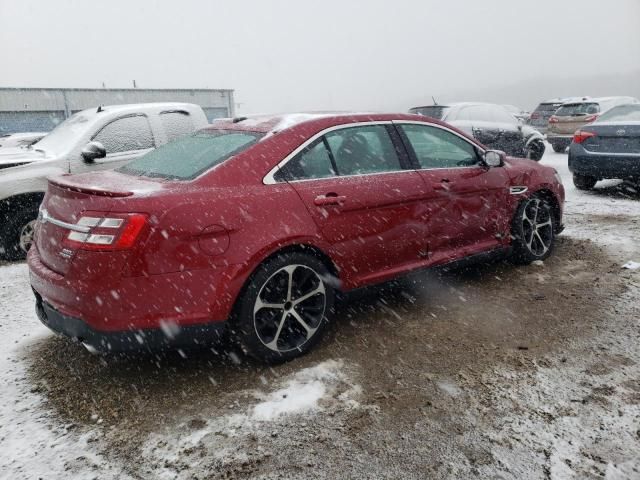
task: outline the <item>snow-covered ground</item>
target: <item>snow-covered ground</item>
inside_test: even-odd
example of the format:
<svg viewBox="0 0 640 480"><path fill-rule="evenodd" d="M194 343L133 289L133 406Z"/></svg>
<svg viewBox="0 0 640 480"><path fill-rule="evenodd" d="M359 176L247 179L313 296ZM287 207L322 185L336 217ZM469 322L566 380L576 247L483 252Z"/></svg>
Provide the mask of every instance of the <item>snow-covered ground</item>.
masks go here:
<svg viewBox="0 0 640 480"><path fill-rule="evenodd" d="M180 408L169 412L167 422L141 416L139 425L129 427L138 447L133 459L126 456L120 422L99 409L106 394L94 391L101 380L76 374L85 381L54 387L70 398L78 398L80 388L94 410L83 418L69 413L50 399L47 376L34 381L33 367L51 363L50 350L62 345L37 319L25 263L0 266L0 479L62 478L191 478L212 468L240 477L261 476L258 465L277 457L286 464L286 458L309 458L308 465L318 465L315 455L332 454L327 439L355 452L352 461L362 456L372 463L358 466L363 477L388 477L391 471L402 472L402 465L380 465L374 455L367 458L355 440L346 440L344 431L364 429L364 425L375 424L376 412L402 394L408 380L414 393L433 381L436 408L442 402L441 413L461 402L470 402L466 421L475 425L483 415L493 415L503 433L485 431L491 448L487 458L475 451L456 463L460 452L444 444L438 449L451 457L451 465L439 467L434 478L462 478L471 474L499 478L584 478L584 471L595 478L603 472L609 480L640 478L640 452L634 456L624 447L640 442L640 385L634 365L640 364L637 340L626 333L638 319L628 319L626 326L613 323L612 331L593 326L585 340L570 340L564 352L551 353L520 371L498 366L484 372L473 382L469 373L440 375L427 374L423 383L397 372L397 385L392 391L372 391L366 380L376 376L364 355L346 361L339 352L388 348L384 341L373 336L370 324L346 348L339 338L325 340L334 344L301 360L275 369L254 366L227 372L224 380L208 375L215 398L187 390L172 390L172 382L195 373L189 363L176 377L158 381L136 401L144 412L155 395L178 396ZM615 263L606 267L616 276L626 262L640 262L639 231L640 197L614 182L599 183L597 192L579 192L572 186L564 154L555 154L549 147L542 162L560 170L567 192L565 237L579 241L589 240L606 249ZM628 289L612 300L611 311L629 317L640 299L640 270L629 270L625 274ZM379 330L409 321L385 303L374 315L386 314ZM390 451L406 448L404 434L391 441L383 430L372 444ZM143 380L157 374L133 361L104 366L104 376L118 369L139 368ZM512 271L511 275L534 276L540 284L553 282L542 266ZM567 277L578 278L585 274L583 258L574 258L562 268ZM474 384L490 389L490 406L474 404ZM347 315L345 321L353 330L366 323L367 315ZM590 368L597 370L599 360L603 365L592 385L586 385L582 373ZM619 405L604 398L612 389L631 401ZM429 322L444 314L446 307L427 305ZM284 477L322 477L322 468L310 472L284 473ZM312 424L330 425L331 432L312 433ZM116 388L125 388L128 377L115 375ZM563 357L583 355L581 362L564 364ZM51 366L61 379L68 373L58 363ZM393 365L376 375L383 378L401 366ZM289 449L304 448L306 453L281 452L282 444ZM100 358L87 357L100 372ZM407 304L421 301L403 292ZM334 465L325 476L329 478L341 469ZM426 355L438 348L425 342ZM525 416L523 408L532 408L537 414ZM279 475L271 468L261 478ZM233 383L232 376L242 376L239 387ZM69 365L82 364L77 358L69 358ZM66 357L52 355L56 362L64 362ZM299 438L281 438L294 431ZM424 420L415 417L411 429ZM532 455L527 467L522 465L527 455ZM482 340L482 348L494 348ZM435 428L433 421L422 428ZM471 445L479 439L468 437Z"/></svg>

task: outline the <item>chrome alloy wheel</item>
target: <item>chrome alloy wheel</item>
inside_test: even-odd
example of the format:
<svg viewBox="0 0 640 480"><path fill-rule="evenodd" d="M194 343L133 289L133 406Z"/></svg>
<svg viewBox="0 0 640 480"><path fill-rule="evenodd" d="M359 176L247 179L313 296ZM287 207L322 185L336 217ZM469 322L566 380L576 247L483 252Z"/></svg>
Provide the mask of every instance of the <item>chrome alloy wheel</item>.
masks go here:
<svg viewBox="0 0 640 480"><path fill-rule="evenodd" d="M282 353L299 348L312 338L320 326L325 314L327 300L324 282L319 274L309 266L296 264L283 267L270 276L260 289L255 302L253 312L254 326L257 336L264 345L271 350Z"/></svg>
<svg viewBox="0 0 640 480"><path fill-rule="evenodd" d="M27 253L33 242L36 224L37 220L32 220L23 226L20 231L19 238L19 247L23 252Z"/></svg>
<svg viewBox="0 0 640 480"><path fill-rule="evenodd" d="M531 198L527 202L522 215L522 227L524 243L531 254L537 257L543 257L551 247L553 240L553 222L551 210L547 204L538 198Z"/></svg>

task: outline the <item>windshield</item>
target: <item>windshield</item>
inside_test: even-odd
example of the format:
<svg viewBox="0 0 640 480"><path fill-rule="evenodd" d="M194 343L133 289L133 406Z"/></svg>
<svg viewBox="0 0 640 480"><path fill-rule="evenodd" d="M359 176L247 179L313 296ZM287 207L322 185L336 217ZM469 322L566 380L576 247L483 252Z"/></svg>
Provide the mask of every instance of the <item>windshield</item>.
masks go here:
<svg viewBox="0 0 640 480"><path fill-rule="evenodd" d="M441 120L443 119L447 107L441 106L427 106L425 107L417 107L410 109L410 113L422 115Z"/></svg>
<svg viewBox="0 0 640 480"><path fill-rule="evenodd" d="M60 153L65 151L70 148L71 144L88 129L90 123L87 115L80 112L73 115L53 129L50 133L40 140L33 148L36 150L42 150L48 153Z"/></svg>
<svg viewBox="0 0 640 480"><path fill-rule="evenodd" d="M555 115L558 116L573 116L590 115L598 113L600 111L598 103L577 103L575 104L566 104L559 108Z"/></svg>
<svg viewBox="0 0 640 480"><path fill-rule="evenodd" d="M623 105L614 108L603 114L599 117L598 123L616 121L616 122L627 121L640 121L640 105Z"/></svg>
<svg viewBox="0 0 640 480"><path fill-rule="evenodd" d="M188 180L193 178L245 150L258 141L264 135L260 133L229 130L216 130L199 132L191 136L180 139L160 147L116 170L131 175L169 179Z"/></svg>

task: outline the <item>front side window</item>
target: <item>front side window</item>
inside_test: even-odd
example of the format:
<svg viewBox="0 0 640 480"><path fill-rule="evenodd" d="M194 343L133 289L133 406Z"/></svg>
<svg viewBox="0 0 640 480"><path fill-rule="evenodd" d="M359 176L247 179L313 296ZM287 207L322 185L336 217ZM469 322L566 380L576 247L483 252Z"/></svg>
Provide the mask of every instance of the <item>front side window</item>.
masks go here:
<svg viewBox="0 0 640 480"><path fill-rule="evenodd" d="M200 132L190 136L181 138L156 149L118 169L116 171L132 175L182 180L192 179L255 144L264 135L259 133L228 130L213 130Z"/></svg>
<svg viewBox="0 0 640 480"><path fill-rule="evenodd" d="M479 158L475 146L458 136L448 131L435 127L419 125L408 124L400 126L407 138L421 168L425 169L436 168L451 168L472 166L478 164Z"/></svg>
<svg viewBox="0 0 640 480"><path fill-rule="evenodd" d="M333 157L339 175L353 175L384 172L397 171L402 169L395 147L384 125L370 125L372 126L352 127L345 128L328 133L326 139Z"/></svg>
<svg viewBox="0 0 640 480"><path fill-rule="evenodd" d="M135 115L121 118L113 121L103 127L93 139L103 145L107 153L110 154L148 149L154 147L153 135L147 117L142 115Z"/></svg>

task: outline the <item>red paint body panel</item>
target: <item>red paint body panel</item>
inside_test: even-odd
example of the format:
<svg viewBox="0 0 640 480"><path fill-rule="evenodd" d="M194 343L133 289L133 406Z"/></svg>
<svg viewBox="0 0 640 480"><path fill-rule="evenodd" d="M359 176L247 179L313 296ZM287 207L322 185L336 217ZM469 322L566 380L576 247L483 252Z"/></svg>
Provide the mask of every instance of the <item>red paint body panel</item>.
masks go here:
<svg viewBox="0 0 640 480"><path fill-rule="evenodd" d="M36 243L28 255L32 285L45 301L66 315L81 319L95 330L109 332L157 328L165 321L188 325L227 320L249 276L264 259L283 248L298 245L311 245L331 259L345 290L385 280L418 268L431 266L508 245L510 222L519 200L540 189L548 190L563 208L564 192L552 169L527 160L508 159L504 167L489 169L481 166L455 169L413 170L358 176L333 177L320 180L266 184L262 180L275 166L313 136L333 126L374 121L408 121L444 125L415 115L324 115L288 127L285 119L273 117L246 123L216 122L212 128L270 132L257 144L191 181L164 181L134 177L112 171L56 178L50 185L42 206L48 214L63 222L76 223L84 212L147 214L148 221L130 250L107 252L68 248L61 256L68 230L50 223L38 224ZM509 186L524 185L529 191L519 197L509 194ZM323 204L327 194L341 197L335 205ZM477 146L477 141L459 133Z"/></svg>

